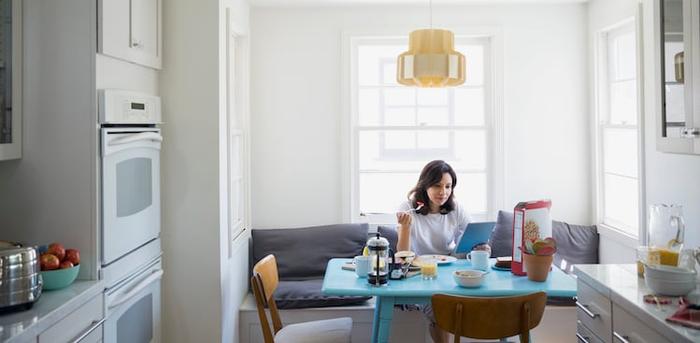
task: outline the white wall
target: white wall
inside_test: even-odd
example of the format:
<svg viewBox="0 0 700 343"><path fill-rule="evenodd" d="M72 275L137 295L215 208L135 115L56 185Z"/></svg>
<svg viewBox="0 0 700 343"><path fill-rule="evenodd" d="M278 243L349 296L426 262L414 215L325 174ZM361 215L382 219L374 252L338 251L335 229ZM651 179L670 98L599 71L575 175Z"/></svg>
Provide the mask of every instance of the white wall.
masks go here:
<svg viewBox="0 0 700 343"><path fill-rule="evenodd" d="M644 0L643 5L645 23L650 23L644 25L645 45L644 53L646 82L645 83L645 118L646 128L645 132L646 186L646 197L647 205L658 203L674 203L683 205L686 225L686 247L700 247L700 156L663 153L656 151L656 130L657 126L656 115L657 103L660 99L660 95L655 93L654 60L654 51L659 48L652 44L653 30L653 0Z"/></svg>
<svg viewBox="0 0 700 343"><path fill-rule="evenodd" d="M410 30L428 24L428 14L424 7L381 7L365 5L361 7L293 8L253 8L251 13L252 51L251 95L252 133L252 211L253 227L281 227L343 222L349 218L343 218L342 166L341 131L344 110L341 106L341 36L343 32L397 29L399 33L409 34ZM553 199L552 217L574 223L588 224L591 219L591 183L589 175L589 146L588 119L586 4L486 5L434 7L434 23L448 28L495 27L503 33L504 51L503 55L505 138L505 208L511 208L518 201L545 197ZM404 194L397 194L397 204Z"/></svg>
<svg viewBox="0 0 700 343"><path fill-rule="evenodd" d="M163 302L163 342L234 342L238 340L237 309L247 289L247 244L238 244L229 259L226 183L226 144L225 93L221 86L225 83L225 63L221 46L226 25L223 14L228 7L232 8L233 19L239 30L248 31L248 7L245 0L226 0L203 2L184 0L171 0L163 5L164 40L163 67L160 80L163 100L164 123L163 128L164 142L162 154L162 190L164 263Z"/></svg>

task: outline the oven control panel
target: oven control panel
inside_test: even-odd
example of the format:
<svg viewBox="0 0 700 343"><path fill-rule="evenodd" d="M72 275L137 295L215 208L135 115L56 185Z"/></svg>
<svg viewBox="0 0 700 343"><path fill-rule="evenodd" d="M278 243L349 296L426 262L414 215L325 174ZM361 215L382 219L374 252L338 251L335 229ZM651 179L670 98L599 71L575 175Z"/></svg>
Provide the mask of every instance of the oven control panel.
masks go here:
<svg viewBox="0 0 700 343"><path fill-rule="evenodd" d="M113 89L105 89L99 91L99 116L101 124L157 124L161 123L161 101L160 97L153 95L135 92Z"/></svg>

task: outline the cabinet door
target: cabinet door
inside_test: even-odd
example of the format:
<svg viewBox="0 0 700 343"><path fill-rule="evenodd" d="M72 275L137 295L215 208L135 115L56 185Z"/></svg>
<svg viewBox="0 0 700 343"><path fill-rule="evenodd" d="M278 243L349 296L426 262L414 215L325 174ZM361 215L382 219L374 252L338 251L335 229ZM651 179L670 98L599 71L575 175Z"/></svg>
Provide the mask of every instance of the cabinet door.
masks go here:
<svg viewBox="0 0 700 343"><path fill-rule="evenodd" d="M98 21L99 29L98 48L100 53L138 64L158 69L161 68L162 51L161 12L161 0L99 0L98 5L99 16Z"/></svg>
<svg viewBox="0 0 700 343"><path fill-rule="evenodd" d="M22 5L20 0L0 1L0 161L21 158L22 124L21 116L22 64L22 36L21 31Z"/></svg>
<svg viewBox="0 0 700 343"><path fill-rule="evenodd" d="M93 298L76 310L43 332L38 337L38 343L43 343L48 342L52 343L73 342L77 340L81 342L98 342L102 337L102 327L101 323L103 318L103 300L101 294Z"/></svg>
<svg viewBox="0 0 700 343"><path fill-rule="evenodd" d="M670 343L670 341L652 329L645 323L633 316L616 304L613 304L613 335L615 342L628 343Z"/></svg>

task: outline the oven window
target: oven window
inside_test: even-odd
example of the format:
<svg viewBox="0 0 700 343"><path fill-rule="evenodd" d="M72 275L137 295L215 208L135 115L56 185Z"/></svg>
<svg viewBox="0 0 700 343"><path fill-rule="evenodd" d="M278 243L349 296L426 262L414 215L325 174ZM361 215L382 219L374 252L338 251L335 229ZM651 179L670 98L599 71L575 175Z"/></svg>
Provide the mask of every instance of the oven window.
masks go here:
<svg viewBox="0 0 700 343"><path fill-rule="evenodd" d="M117 214L118 217L124 217L132 215L145 209L152 205L152 161L148 158L133 158L117 163L116 170Z"/></svg>
<svg viewBox="0 0 700 343"><path fill-rule="evenodd" d="M148 294L130 307L117 321L117 343L150 343L153 339L153 304L152 294Z"/></svg>

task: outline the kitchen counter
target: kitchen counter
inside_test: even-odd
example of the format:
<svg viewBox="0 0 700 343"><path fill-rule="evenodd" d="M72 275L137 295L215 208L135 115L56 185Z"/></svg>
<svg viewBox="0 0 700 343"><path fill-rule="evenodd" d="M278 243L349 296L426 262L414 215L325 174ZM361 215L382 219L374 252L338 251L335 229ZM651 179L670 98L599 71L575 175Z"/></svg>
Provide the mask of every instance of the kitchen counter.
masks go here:
<svg viewBox="0 0 700 343"><path fill-rule="evenodd" d="M700 342L700 331L679 325L666 322L665 319L674 313L678 309L677 301L672 305L662 305L648 304L643 301L643 296L652 293L646 286L643 278L638 277L636 265L632 264L626 265L603 264L599 265L578 265L574 267L574 272L580 280L591 286L628 312L632 314L651 328L673 342Z"/></svg>
<svg viewBox="0 0 700 343"><path fill-rule="evenodd" d="M36 341L36 336L53 325L61 319L74 311L90 299L99 294L105 289L101 281L86 281L78 280L68 287L64 289L43 292L41 296L31 309L23 311L0 315L0 342L5 342L10 343L19 342Z"/></svg>

